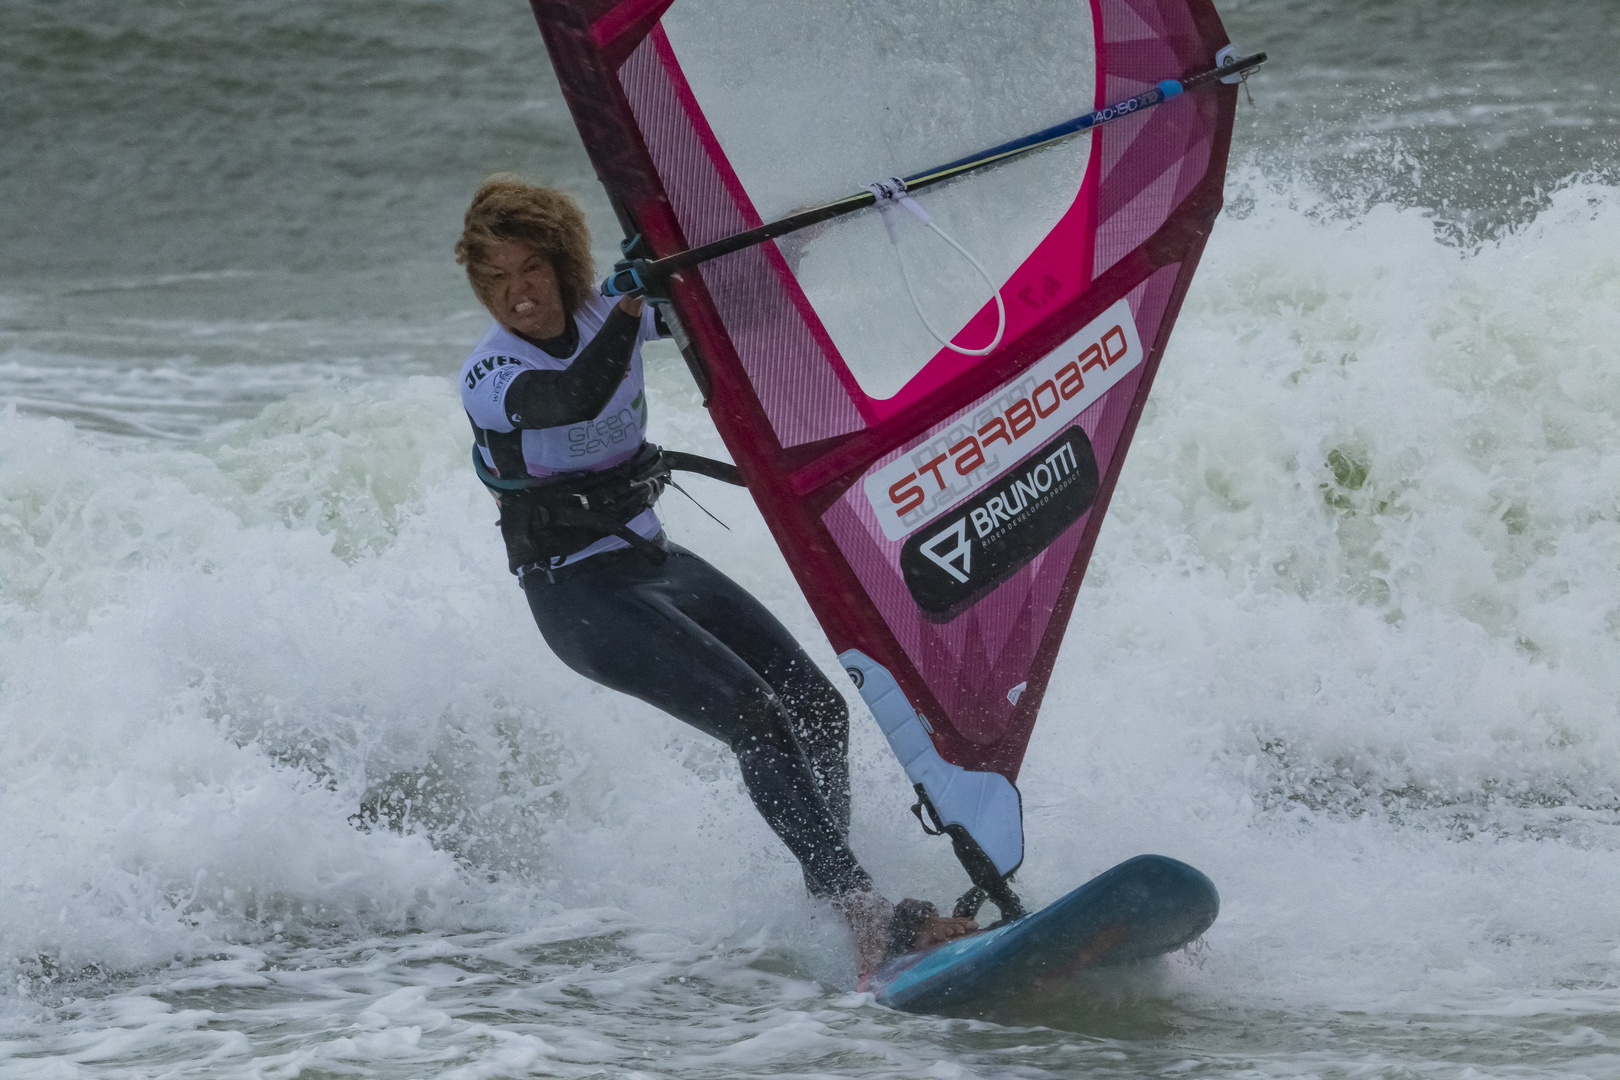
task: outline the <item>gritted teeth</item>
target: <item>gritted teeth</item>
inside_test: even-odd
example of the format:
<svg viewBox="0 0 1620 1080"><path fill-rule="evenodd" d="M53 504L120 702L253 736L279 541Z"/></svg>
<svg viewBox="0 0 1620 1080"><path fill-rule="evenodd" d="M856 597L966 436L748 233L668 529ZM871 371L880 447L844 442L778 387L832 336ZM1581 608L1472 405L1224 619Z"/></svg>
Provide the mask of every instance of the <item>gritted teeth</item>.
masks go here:
<svg viewBox="0 0 1620 1080"><path fill-rule="evenodd" d="M534 301L524 300L517 303L514 307L514 312L523 313L535 307Z"/></svg>

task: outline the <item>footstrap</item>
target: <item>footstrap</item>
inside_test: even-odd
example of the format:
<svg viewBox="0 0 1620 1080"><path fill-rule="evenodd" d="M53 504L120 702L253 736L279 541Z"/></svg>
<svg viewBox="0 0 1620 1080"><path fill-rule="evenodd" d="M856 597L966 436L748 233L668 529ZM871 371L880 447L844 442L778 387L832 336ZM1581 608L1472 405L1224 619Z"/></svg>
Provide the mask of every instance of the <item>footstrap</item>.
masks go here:
<svg viewBox="0 0 1620 1080"><path fill-rule="evenodd" d="M1003 877L990 858L962 825L944 823L921 783L914 785L919 801L912 809L927 832L936 835L943 833L950 837L954 852L973 883L974 888L960 898L953 913L956 917L973 918L986 898L995 903L1002 917L995 925L999 926L1022 917L1026 913L1023 905L1010 886L1011 873ZM930 830L923 816L925 811L935 828Z"/></svg>
<svg viewBox="0 0 1620 1080"><path fill-rule="evenodd" d="M937 918L939 914L937 907L929 902L907 898L895 905L891 922L885 960L900 956L913 950L918 933L929 920Z"/></svg>

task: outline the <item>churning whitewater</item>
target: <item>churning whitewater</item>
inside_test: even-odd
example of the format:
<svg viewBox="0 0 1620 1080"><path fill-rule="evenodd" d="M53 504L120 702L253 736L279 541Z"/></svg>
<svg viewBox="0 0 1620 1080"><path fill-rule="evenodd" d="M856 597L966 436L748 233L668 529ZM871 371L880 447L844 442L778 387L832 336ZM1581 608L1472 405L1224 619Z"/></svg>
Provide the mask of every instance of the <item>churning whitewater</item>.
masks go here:
<svg viewBox="0 0 1620 1080"><path fill-rule="evenodd" d="M359 189L400 208L426 240L365 209L388 268L343 261L328 236L302 262L251 234L275 228L268 212L240 234L264 264L171 270L139 245L50 264L36 283L13 255L0 304L0 1073L8 1077L245 1076L1465 1077L1620 1076L1620 334L1620 189L1596 157L1507 210L1458 208L1414 178L1333 177L1317 144L1290 163L1244 149L1119 483L1020 778L1028 832L1019 890L1034 907L1141 851L1191 860L1221 887L1222 917L1195 947L1126 975L1079 981L1041 1010L984 1022L901 1015L849 990L853 960L839 920L805 896L797 866L751 809L728 751L652 708L583 682L544 649L502 555L493 506L470 473L453 365L484 323L447 264L454 228L356 165ZM855 850L888 894L952 898L967 884L944 844L917 830L909 784L852 689ZM699 479L686 486L729 530L676 493L659 504L672 534L758 594L844 687L840 668L746 493ZM499 117L567 130L522 11L461 65L492 86L524 64ZM652 440L716 457L724 452L673 347L647 349ZM444 174L445 206L508 158L441 136L468 107L461 101L403 139ZM67 115L47 82L157 46L157 29L51 45L84 64L29 74L36 116ZM362 43L373 18L398 52L431 51L450 11L431 4L402 23L370 7L339 27ZM1284 124L1310 91L1256 79L1238 125ZM1232 35L1284 54L1258 4L1231 4ZM556 150L566 164L537 175L593 196L576 151ZM1279 22L1302 55L1356 20L1335 31ZM284 48L300 48L296 20L253 10ZM1457 157L1413 145L1407 164L1462 173ZM611 262L612 216L591 205L600 255ZM1406 113L1411 131L1455 134L1445 116ZM295 206L312 225L340 203ZM82 116L65 137L99 138Z"/></svg>

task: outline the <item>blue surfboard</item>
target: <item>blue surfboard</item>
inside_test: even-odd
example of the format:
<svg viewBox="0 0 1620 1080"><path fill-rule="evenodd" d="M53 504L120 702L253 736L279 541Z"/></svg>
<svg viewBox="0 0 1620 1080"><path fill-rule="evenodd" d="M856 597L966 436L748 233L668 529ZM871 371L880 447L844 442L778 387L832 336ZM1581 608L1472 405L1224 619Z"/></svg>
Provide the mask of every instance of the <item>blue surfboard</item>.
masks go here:
<svg viewBox="0 0 1620 1080"><path fill-rule="evenodd" d="M1039 911L998 928L894 959L875 973L865 985L883 1005L914 1013L977 1013L1015 995L1038 990L1043 983L1099 966L1125 963L1168 953L1193 941L1213 923L1219 911L1219 896L1209 877L1185 863L1158 855L1142 855L1121 863Z"/></svg>

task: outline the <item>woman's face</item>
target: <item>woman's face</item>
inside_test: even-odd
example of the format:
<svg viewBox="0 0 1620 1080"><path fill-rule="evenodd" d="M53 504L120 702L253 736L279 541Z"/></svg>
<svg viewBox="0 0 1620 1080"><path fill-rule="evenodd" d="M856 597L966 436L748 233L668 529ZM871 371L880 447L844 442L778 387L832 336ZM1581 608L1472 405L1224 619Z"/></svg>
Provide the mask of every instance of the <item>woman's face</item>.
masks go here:
<svg viewBox="0 0 1620 1080"><path fill-rule="evenodd" d="M487 250L488 285L482 298L495 319L505 327L529 338L544 339L560 336L566 330L566 318L554 267L549 259L519 241L502 241Z"/></svg>

